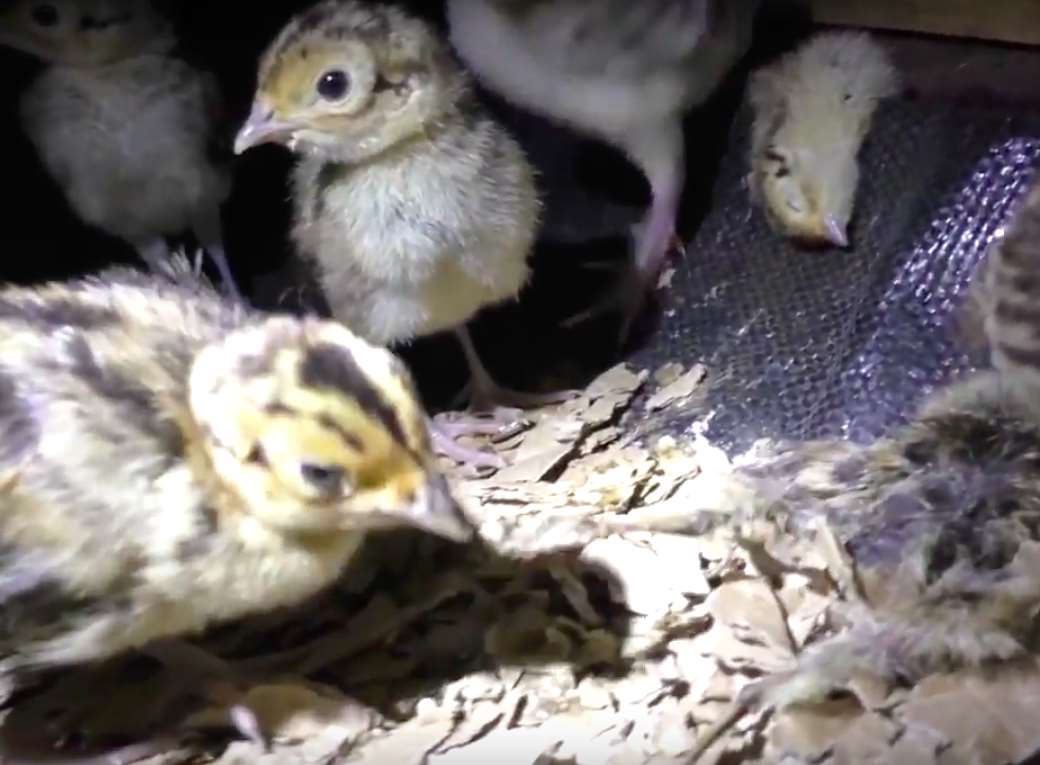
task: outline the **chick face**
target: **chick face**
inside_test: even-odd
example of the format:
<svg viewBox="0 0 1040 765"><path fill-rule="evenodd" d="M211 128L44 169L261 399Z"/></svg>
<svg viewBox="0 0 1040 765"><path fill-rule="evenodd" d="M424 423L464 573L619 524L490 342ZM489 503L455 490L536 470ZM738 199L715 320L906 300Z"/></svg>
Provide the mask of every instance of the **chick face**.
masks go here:
<svg viewBox="0 0 1040 765"><path fill-rule="evenodd" d="M81 66L102 65L148 51L164 52L174 45L172 25L149 0L13 0L0 14L0 43L35 56L48 63Z"/></svg>
<svg viewBox="0 0 1040 765"><path fill-rule="evenodd" d="M203 435L206 452L219 479L242 500L243 510L265 525L286 534L337 534L390 526L410 525L462 542L472 531L452 498L445 480L434 466L424 414L404 365L386 350L367 344L336 322L275 317L258 326L239 331L202 351L193 366L189 384L191 411Z"/></svg>
<svg viewBox="0 0 1040 765"><path fill-rule="evenodd" d="M774 225L790 237L808 245L847 247L849 243L847 230L852 212L859 170L855 158L847 152L799 151L775 142L767 148L758 171L758 184L765 209Z"/></svg>
<svg viewBox="0 0 1040 765"><path fill-rule="evenodd" d="M452 68L446 49L423 23L394 8L340 0L328 0L292 20L268 48L260 62L257 89L250 114L236 136L235 150L238 154L260 143L281 143L296 151L320 154L336 161L357 162L420 134L453 101L451 83L459 76Z"/></svg>

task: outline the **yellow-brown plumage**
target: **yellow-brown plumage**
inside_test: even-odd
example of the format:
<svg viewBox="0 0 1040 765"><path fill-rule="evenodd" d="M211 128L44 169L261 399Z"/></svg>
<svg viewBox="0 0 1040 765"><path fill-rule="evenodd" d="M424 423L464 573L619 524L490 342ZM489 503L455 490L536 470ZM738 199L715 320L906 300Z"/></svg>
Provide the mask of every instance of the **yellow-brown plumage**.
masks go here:
<svg viewBox="0 0 1040 765"><path fill-rule="evenodd" d="M301 601L335 580L370 529L407 524L462 541L471 533L433 462L425 421L406 368L388 351L369 345L335 322L258 314L222 300L213 290L187 276L159 279L121 270L70 283L0 290L0 469L7 480L0 503L0 581L0 671L17 673L34 667L95 661L132 648L199 632L212 623Z"/></svg>
<svg viewBox="0 0 1040 765"><path fill-rule="evenodd" d="M858 155L880 101L897 93L899 79L886 51L865 32L827 32L816 35L800 47L752 75L748 94L754 114L750 158L749 187L753 201L762 206L772 227L784 236L806 243L846 247L859 179Z"/></svg>

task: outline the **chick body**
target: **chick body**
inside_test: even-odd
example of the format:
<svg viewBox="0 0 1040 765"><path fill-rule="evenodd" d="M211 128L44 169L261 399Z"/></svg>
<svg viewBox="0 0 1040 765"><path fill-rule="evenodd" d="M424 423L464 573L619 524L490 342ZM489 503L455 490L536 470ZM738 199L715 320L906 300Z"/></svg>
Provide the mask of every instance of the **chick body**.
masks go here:
<svg viewBox="0 0 1040 765"><path fill-rule="evenodd" d="M294 172L295 221L292 236L300 252L314 260L335 316L374 343L393 344L463 326L482 309L516 297L530 277L528 258L536 236L539 207L531 170L517 144L496 123L480 112L468 116L457 112L431 127L423 138L389 150L384 155L356 164L339 164L317 154L304 154Z"/></svg>
<svg viewBox="0 0 1040 765"><path fill-rule="evenodd" d="M859 177L858 155L880 101L897 93L900 79L886 52L869 34L860 32L827 32L818 34L792 52L753 74L749 87L753 118L748 184L752 200L763 208L772 227L781 234L809 244L823 244L845 247L849 244L847 231L853 212Z"/></svg>
<svg viewBox="0 0 1040 765"><path fill-rule="evenodd" d="M745 700L781 706L822 699L864 671L890 682L915 681L927 675L1012 658L1030 649L1040 608L1040 537L1034 520L1040 509L1040 322L1035 293L1040 266L1040 186L1020 210L1006 237L992 249L985 275L985 328L994 366L931 394L908 425L868 446L827 440L792 446L777 456L739 469L739 512L765 512L786 519L785 527L797 534L815 534L827 526L855 566L845 631L806 650L793 671L765 681L745 694Z"/></svg>
<svg viewBox="0 0 1040 765"><path fill-rule="evenodd" d="M0 603L0 671L14 675L49 666L92 662L160 641L195 634L214 623L302 601L337 578L370 529L407 524L462 541L471 533L433 462L424 416L404 366L388 352L367 344L337 323L283 316L267 317L223 301L212 289L186 277L148 278L128 269L76 282L0 290L0 421L5 435L0 448L0 550Z"/></svg>
<svg viewBox="0 0 1040 765"><path fill-rule="evenodd" d="M237 295L237 288L227 263L223 243L220 208L230 191L229 147L223 148L219 133L220 95L215 78L174 55L176 42L169 24L147 0L68 0L52 3L18 0L0 18L0 42L39 57L47 66L22 95L20 107L22 126L46 168L62 190L70 206L82 220L130 243L150 267L157 269L170 254L164 238L191 231L213 259L228 290ZM40 24L42 6L55 9L52 23Z"/></svg>
<svg viewBox="0 0 1040 765"><path fill-rule="evenodd" d="M447 6L452 42L463 59L483 83L517 105L570 126L581 133L598 138L623 151L647 176L653 196L648 216L635 228L634 279L626 277L622 282L625 301L624 335L641 305L645 291L652 288L675 236L676 216L685 181L685 152L682 122L685 111L707 99L748 48L758 0L722 3L711 0L650 0L634 4L623 0L449 0Z"/></svg>
<svg viewBox="0 0 1040 765"><path fill-rule="evenodd" d="M533 171L516 141L484 111L450 49L429 25L397 8L352 0L325 0L291 20L261 58L253 110L236 138L236 152L264 142L283 143L299 155L293 183L294 217L292 236L300 254L314 262L333 314L371 342L394 344L450 329L459 337L470 372L471 406L481 409L500 404L522 406L559 400L569 394L531 394L501 387L482 364L465 324L484 308L517 296L529 278L528 258L537 232L540 209ZM437 448L459 459L501 464L497 458L454 445L445 428L433 423ZM487 432L487 421L466 425L461 419L451 427L456 432Z"/></svg>

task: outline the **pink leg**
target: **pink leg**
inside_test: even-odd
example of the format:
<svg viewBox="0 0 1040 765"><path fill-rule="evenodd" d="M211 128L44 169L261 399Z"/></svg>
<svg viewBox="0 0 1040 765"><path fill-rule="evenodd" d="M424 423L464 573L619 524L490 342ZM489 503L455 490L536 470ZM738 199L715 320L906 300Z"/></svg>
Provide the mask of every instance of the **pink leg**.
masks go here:
<svg viewBox="0 0 1040 765"><path fill-rule="evenodd" d="M584 311L566 320L564 325L573 325L611 309L621 310L620 343L624 344L650 293L654 290L668 255L673 250L683 251L684 247L675 234L677 214L685 180L685 156L681 123L678 119L638 135L628 146L632 160L642 168L650 183L652 197L651 206L643 220L632 228L632 255L626 270L606 298Z"/></svg>
<svg viewBox="0 0 1040 765"><path fill-rule="evenodd" d="M456 462L477 467L487 467L500 468L505 467L506 463L504 459L495 453L489 451L467 447L458 443L455 439L461 433L447 429L441 424L431 418L428 422L429 430L434 449L438 453Z"/></svg>

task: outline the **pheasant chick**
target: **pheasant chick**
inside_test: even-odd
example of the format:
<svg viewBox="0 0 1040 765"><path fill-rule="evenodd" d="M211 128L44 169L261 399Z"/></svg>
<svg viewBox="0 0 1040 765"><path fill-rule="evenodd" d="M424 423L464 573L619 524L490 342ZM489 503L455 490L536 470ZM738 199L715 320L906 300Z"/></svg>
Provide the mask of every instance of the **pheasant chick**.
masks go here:
<svg viewBox="0 0 1040 765"><path fill-rule="evenodd" d="M635 3L624 0L448 0L447 10L453 46L485 85L520 107L555 120L622 150L646 174L653 198L649 212L635 228L631 268L605 302L582 314L582 318L610 305L622 305L622 342L656 281L675 239L676 218L685 181L685 152L682 120L686 110L707 100L749 46L759 0L645 0Z"/></svg>
<svg viewBox="0 0 1040 765"><path fill-rule="evenodd" d="M763 208L770 224L779 234L809 245L848 247L848 230L859 180L858 155L880 101L897 94L900 79L885 50L864 32L826 32L816 35L802 46L754 74L748 89L753 118L748 184L752 200Z"/></svg>
<svg viewBox="0 0 1040 765"><path fill-rule="evenodd" d="M532 170L517 143L483 110L449 48L427 24L395 7L350 0L325 0L291 20L261 57L254 108L236 138L236 153L265 142L283 143L300 156L293 179L294 221L292 236L299 253L314 262L334 316L373 343L393 344L452 329L462 345L470 373L471 406L478 410L497 404L524 406L556 401L567 394L534 394L508 390L498 385L481 362L466 325L483 308L515 297L529 278L528 257L536 234L540 209ZM488 423L453 423L454 434L436 422L433 431L441 450L459 459L485 462L485 456L454 443L450 435L488 427Z"/></svg>
<svg viewBox="0 0 1040 765"><path fill-rule="evenodd" d="M171 23L150 0L13 0L0 15L0 43L37 57L48 66L23 94L20 106L21 124L45 167L62 190L70 206L83 221L129 243L150 268L156 269L170 255L165 238L191 232L215 263L225 288L236 297L240 295L228 264L223 243L220 209L230 190L230 148L220 133L221 103L216 81L211 74L195 68L173 55L176 42Z"/></svg>
<svg viewBox="0 0 1040 765"><path fill-rule="evenodd" d="M1011 659L1035 648L1036 617L1040 612L1040 532L1034 522L1040 509L1040 317L1036 307L1040 270L1040 185L1034 188L1004 238L991 250L984 275L986 299L979 302L994 369L980 372L934 393L907 427L868 446L832 440L799 445L777 457L741 469L738 482L753 493L734 491L740 513L763 512L780 516L793 533L815 533L826 525L854 564L846 630L805 650L795 669L748 688L741 702L779 707L823 700L832 691L845 689L863 671L892 683L914 683L929 674Z"/></svg>
<svg viewBox="0 0 1040 765"><path fill-rule="evenodd" d="M472 532L435 467L423 414L405 366L386 350L372 346L335 322L257 314L188 279L150 277L128 268L96 278L0 291L0 419L4 436L0 446L0 543L4 551L0 581L0 673L18 679L40 668L94 662L136 648L177 667L178 688L234 679L233 669L176 638L194 635L213 623L300 602L335 580L371 529L408 525L463 542ZM260 736L250 710L233 705L229 711L241 731Z"/></svg>

